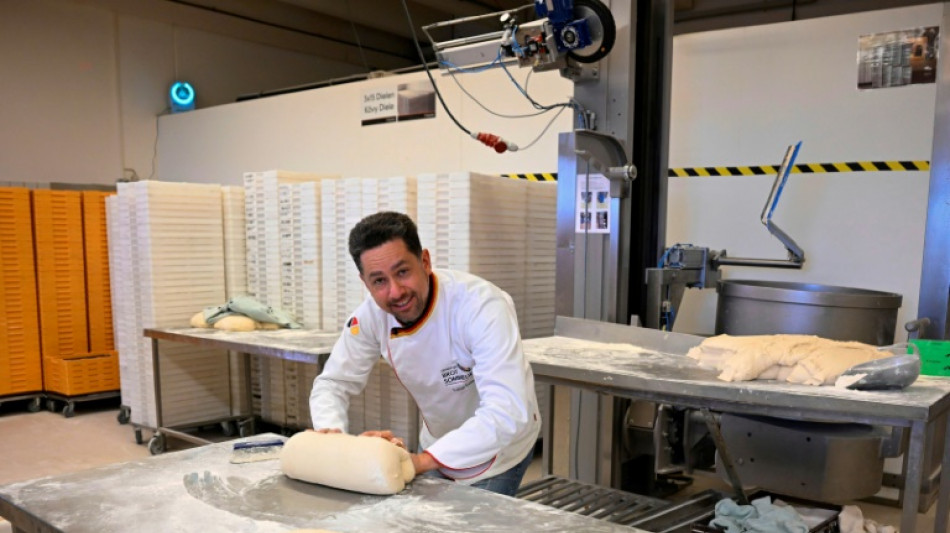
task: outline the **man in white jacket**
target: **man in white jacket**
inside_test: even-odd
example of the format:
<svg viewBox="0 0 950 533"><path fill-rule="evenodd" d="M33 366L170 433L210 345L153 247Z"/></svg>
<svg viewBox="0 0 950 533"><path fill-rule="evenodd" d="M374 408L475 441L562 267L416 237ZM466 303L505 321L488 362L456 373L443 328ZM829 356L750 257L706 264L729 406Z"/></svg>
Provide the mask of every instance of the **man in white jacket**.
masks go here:
<svg viewBox="0 0 950 533"><path fill-rule="evenodd" d="M422 249L415 224L404 213L384 212L363 218L349 234L349 251L370 294L348 320L322 373L316 378L310 398L313 427L319 431L346 431L349 397L360 393L380 356L384 357L419 407L424 422L420 434L421 453L411 454L417 475L438 469L437 475L503 494L514 495L529 463L541 426L531 369L524 357L515 309L509 295L487 281L467 273L432 269L428 250ZM389 430L364 432L402 444Z"/></svg>

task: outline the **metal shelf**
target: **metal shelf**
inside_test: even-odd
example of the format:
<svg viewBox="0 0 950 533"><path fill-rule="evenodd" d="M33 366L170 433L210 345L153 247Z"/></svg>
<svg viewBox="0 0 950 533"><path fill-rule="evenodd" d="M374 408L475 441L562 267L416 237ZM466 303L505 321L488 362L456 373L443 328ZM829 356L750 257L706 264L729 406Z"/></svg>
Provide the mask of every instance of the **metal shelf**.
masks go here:
<svg viewBox="0 0 950 533"><path fill-rule="evenodd" d="M623 525L630 525L670 505L668 501L595 485L583 482L564 479L556 476L548 476L539 480L522 486L516 494L517 498L541 504L563 510Z"/></svg>

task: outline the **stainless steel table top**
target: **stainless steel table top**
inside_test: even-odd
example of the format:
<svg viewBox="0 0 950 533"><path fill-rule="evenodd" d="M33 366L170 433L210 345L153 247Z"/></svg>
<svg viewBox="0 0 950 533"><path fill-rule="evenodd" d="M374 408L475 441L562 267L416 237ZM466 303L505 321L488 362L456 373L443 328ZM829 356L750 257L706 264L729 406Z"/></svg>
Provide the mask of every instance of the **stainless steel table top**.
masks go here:
<svg viewBox="0 0 950 533"><path fill-rule="evenodd" d="M717 371L700 368L695 360L684 356L688 348L702 342L700 337L626 326L573 319L563 320L559 317L559 336L527 340L523 342L525 354L538 380L560 383L622 396L662 401L676 405L734 412L836 421L841 420L888 422L905 426L912 420L929 421L950 408L950 378L925 376L906 389L894 391L855 391L829 386L811 386L772 381L724 382L716 378ZM606 349L598 344L619 342L636 345L644 350Z"/></svg>
<svg viewBox="0 0 950 533"><path fill-rule="evenodd" d="M204 328L150 328L144 330L144 335L153 339L182 342L241 352L249 353L314 364L324 363L340 335L340 331L331 332L301 329L258 330L250 332L236 332Z"/></svg>
<svg viewBox="0 0 950 533"><path fill-rule="evenodd" d="M202 533L273 532L310 528L343 532L360 531L417 532L479 532L542 531L629 532L640 531L438 479L418 478L400 493L392 496L371 496L291 480L280 472L278 460L241 464L230 464L231 442L226 442L76 473L0 486L0 514L25 531L59 531L80 533L193 531ZM272 439L278 436L268 433L251 439ZM334 460L329 456L315 460Z"/></svg>

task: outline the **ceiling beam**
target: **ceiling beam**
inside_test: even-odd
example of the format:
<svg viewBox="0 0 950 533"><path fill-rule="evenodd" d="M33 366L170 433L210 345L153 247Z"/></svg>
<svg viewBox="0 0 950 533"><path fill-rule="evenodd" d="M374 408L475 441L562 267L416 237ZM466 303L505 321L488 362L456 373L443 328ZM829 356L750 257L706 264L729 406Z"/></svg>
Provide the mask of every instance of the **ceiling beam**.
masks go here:
<svg viewBox="0 0 950 533"><path fill-rule="evenodd" d="M73 0L74 2L106 9L121 15L135 16L168 24L216 34L359 66L365 68L365 63L373 70L396 69L418 64L409 42L405 40L391 41L392 49L381 40L386 38L385 34L366 33L366 40L361 30L360 39L363 44L362 52L357 45L350 26L339 21L335 26L329 22L322 26L303 29L287 26L279 22L268 22L224 12L222 9L211 9L196 2L190 5L183 2L166 0Z"/></svg>

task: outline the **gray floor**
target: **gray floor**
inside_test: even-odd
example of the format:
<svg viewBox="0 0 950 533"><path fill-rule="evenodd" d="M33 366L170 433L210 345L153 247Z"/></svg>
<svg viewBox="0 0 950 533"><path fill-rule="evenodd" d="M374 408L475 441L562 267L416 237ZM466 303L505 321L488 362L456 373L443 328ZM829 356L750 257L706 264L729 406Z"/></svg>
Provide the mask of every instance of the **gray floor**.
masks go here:
<svg viewBox="0 0 950 533"><path fill-rule="evenodd" d="M75 417L67 419L61 415L48 412L30 413L4 407L0 413L0 455L3 459L0 471L0 485L13 482L72 472L109 464L144 458L149 456L146 446L136 445L132 426L118 424L116 418L118 411L112 408L87 409L78 404ZM897 508L860 503L864 515L884 524L899 525L899 512ZM696 478L693 485L672 499L710 487L727 491L727 486L715 477L701 476ZM919 517L917 531L933 531L934 505L927 514ZM535 460L525 477L525 482L537 479L541 476L540 461ZM0 520L0 533L9 532L9 524Z"/></svg>

